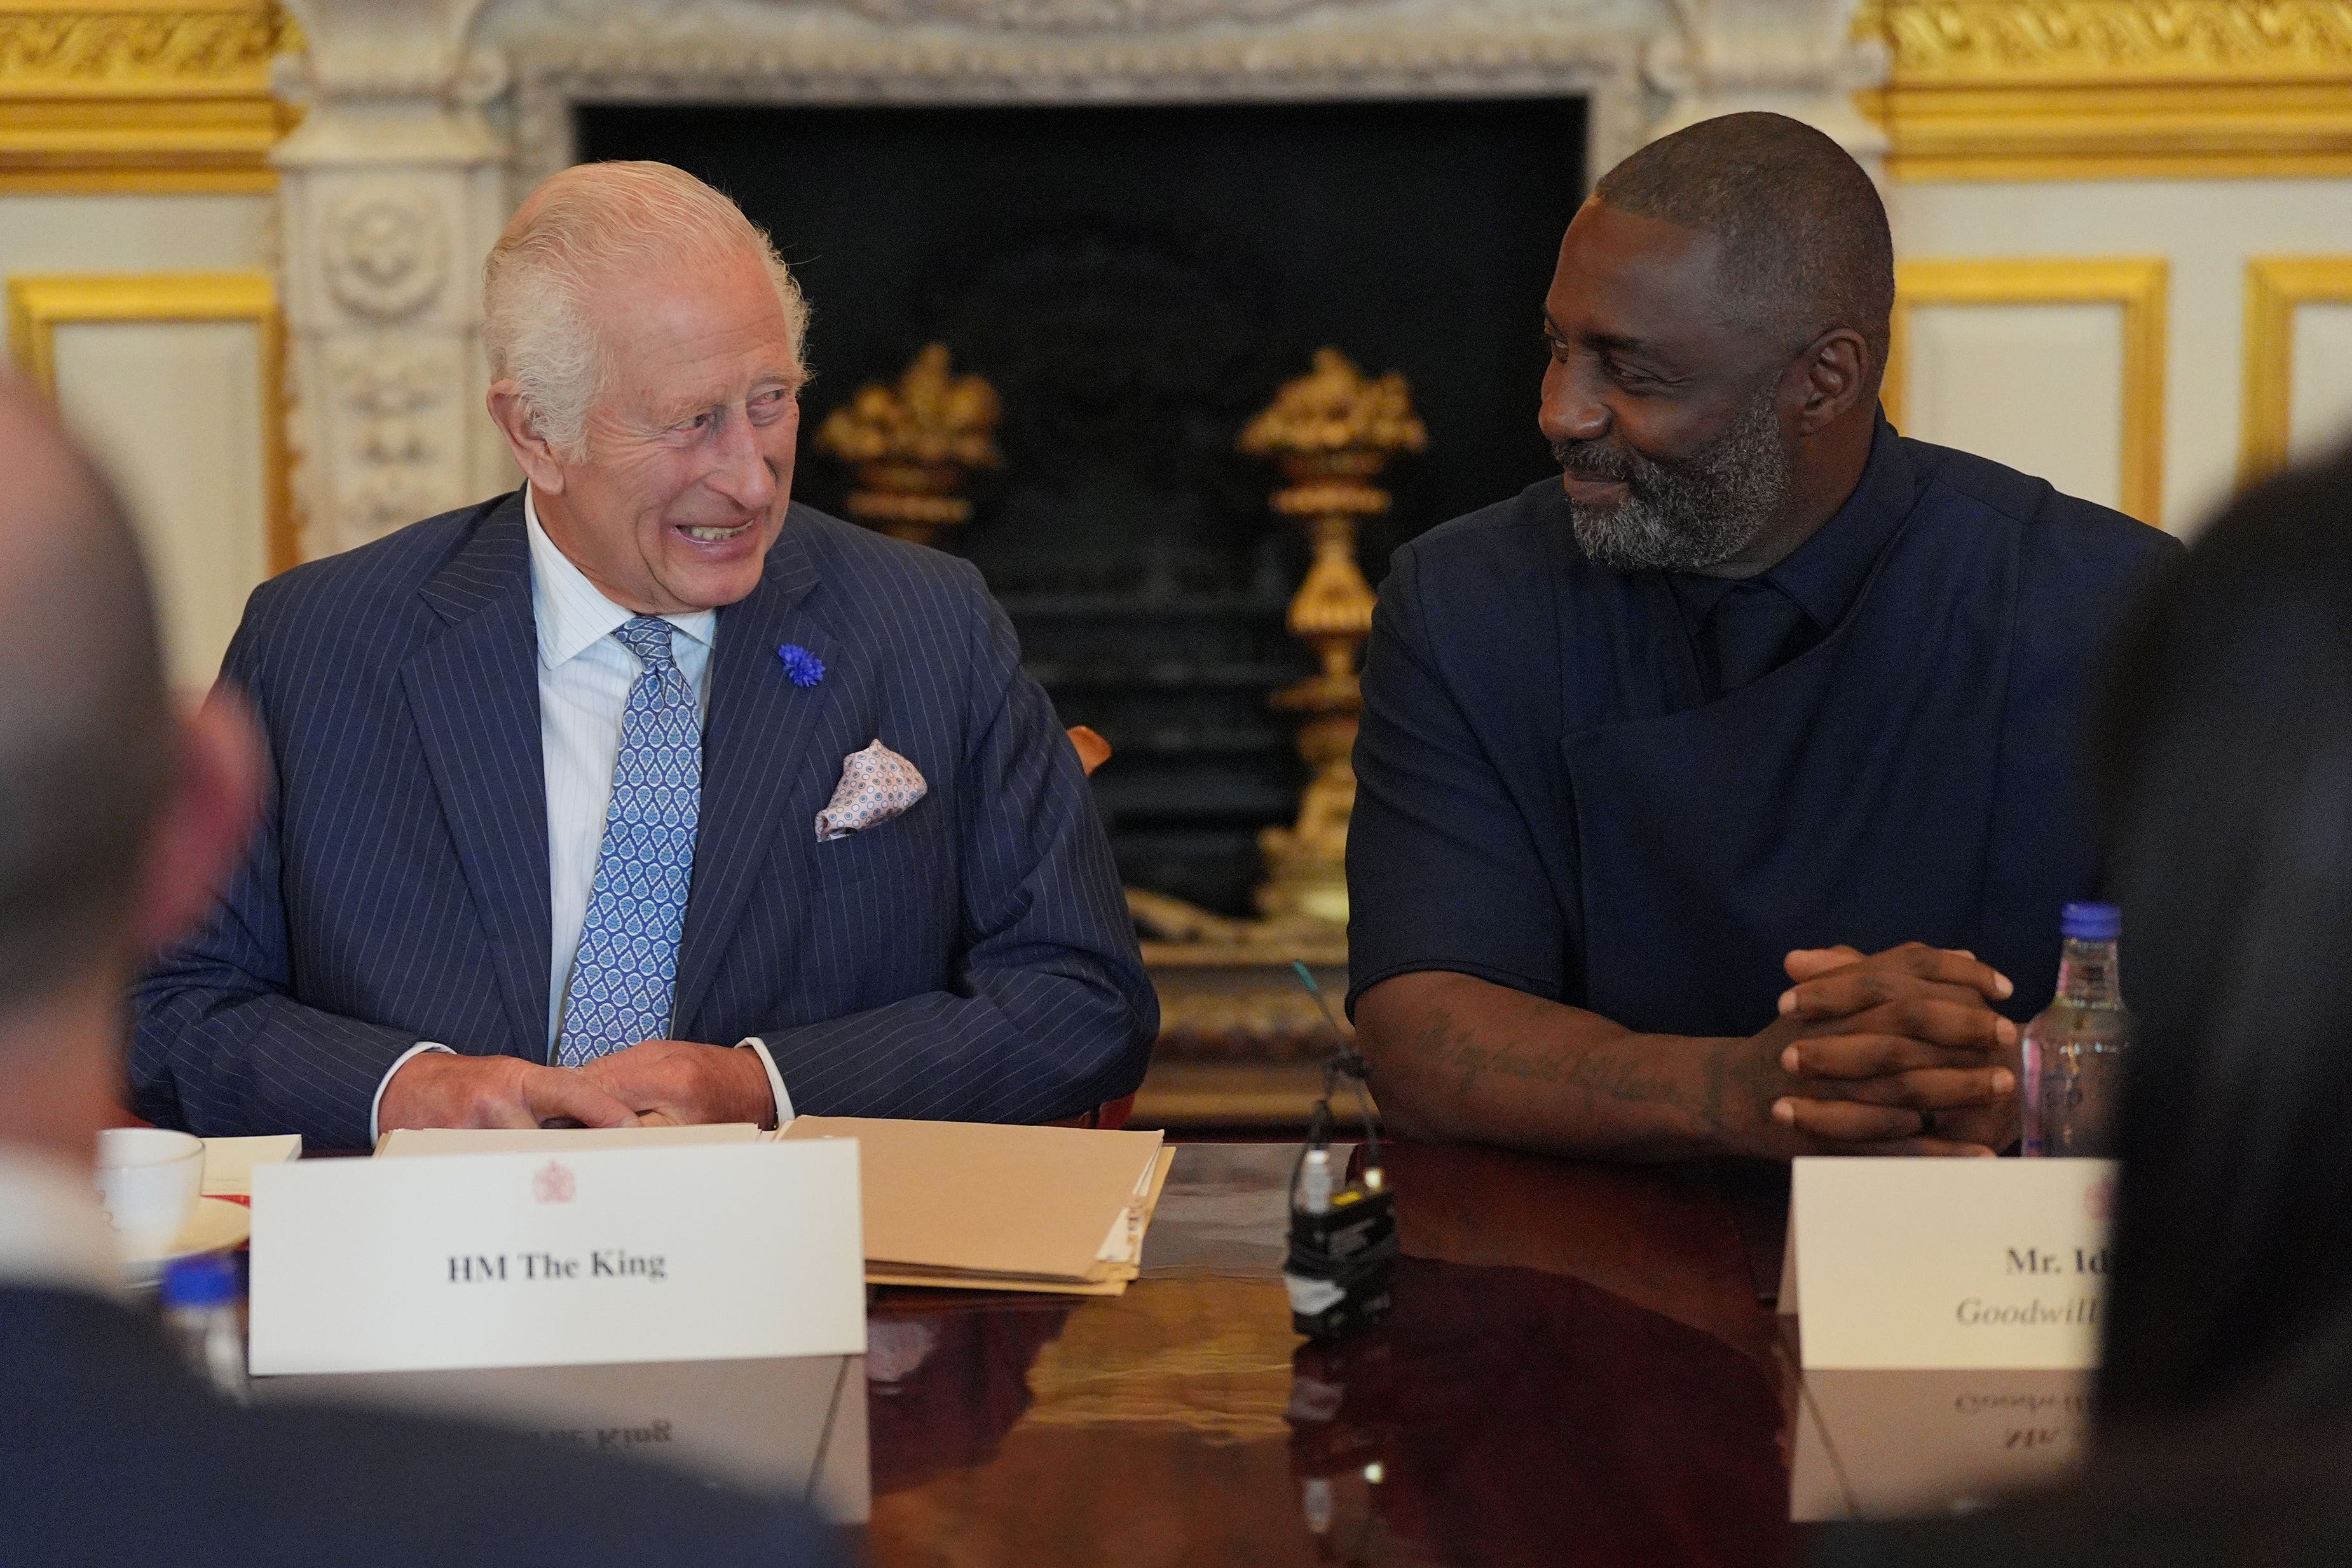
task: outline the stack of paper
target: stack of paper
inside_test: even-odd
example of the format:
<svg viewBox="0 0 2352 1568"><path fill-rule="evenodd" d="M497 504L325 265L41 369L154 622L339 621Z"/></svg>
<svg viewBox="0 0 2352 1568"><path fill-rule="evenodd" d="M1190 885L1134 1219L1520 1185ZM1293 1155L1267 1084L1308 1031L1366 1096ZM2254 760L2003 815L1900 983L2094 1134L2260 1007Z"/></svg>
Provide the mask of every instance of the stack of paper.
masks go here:
<svg viewBox="0 0 2352 1568"><path fill-rule="evenodd" d="M302 1142L299 1134L265 1135L205 1138L200 1192L205 1196L237 1198L249 1197L251 1170L257 1165L283 1163L300 1157Z"/></svg>
<svg viewBox="0 0 2352 1568"><path fill-rule="evenodd" d="M734 1144L758 1141L762 1135L756 1124L747 1123L601 1129L400 1129L381 1135L374 1153L381 1157L463 1154L509 1154Z"/></svg>
<svg viewBox="0 0 2352 1568"><path fill-rule="evenodd" d="M785 1141L852 1137L859 1143L867 1281L872 1283L1117 1296L1137 1277L1143 1239L1172 1155L1158 1132L1113 1132L1068 1128L800 1116L781 1135Z"/></svg>

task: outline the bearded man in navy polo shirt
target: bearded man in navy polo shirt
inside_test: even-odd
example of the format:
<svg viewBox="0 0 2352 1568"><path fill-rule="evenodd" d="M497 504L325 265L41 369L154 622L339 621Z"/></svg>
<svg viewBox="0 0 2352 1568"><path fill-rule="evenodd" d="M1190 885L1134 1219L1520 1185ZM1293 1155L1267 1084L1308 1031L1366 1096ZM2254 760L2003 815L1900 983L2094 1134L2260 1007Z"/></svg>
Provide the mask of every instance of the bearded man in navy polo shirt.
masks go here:
<svg viewBox="0 0 2352 1568"><path fill-rule="evenodd" d="M1653 143L1604 177L1567 232L1543 314L1550 352L1540 419L1563 476L1421 537L1394 556L1368 652L1350 848L1352 1009L1389 1117L1404 1132L1615 1157L1998 1152L2016 1135L2018 1028L2053 992L2063 904L2090 894L2095 874L2073 780L2075 723L2107 632L2137 580L2177 548L2158 531L1994 463L1900 437L1877 409L1895 287L1888 219L1868 175L1829 138L1783 116L1743 113L1704 122Z"/></svg>

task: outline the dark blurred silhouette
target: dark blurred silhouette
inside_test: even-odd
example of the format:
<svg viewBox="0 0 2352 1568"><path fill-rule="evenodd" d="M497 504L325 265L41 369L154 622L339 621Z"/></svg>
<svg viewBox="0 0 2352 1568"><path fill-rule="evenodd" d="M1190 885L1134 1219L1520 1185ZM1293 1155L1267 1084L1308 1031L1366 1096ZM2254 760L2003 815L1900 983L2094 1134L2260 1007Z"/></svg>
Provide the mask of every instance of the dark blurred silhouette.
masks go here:
<svg viewBox="0 0 2352 1568"><path fill-rule="evenodd" d="M819 1564L835 1556L824 1528L800 1511L725 1494L655 1469L481 1428L320 1410L247 1410L219 1400L179 1363L147 1316L113 1299L120 1271L91 1173L96 1132L119 1116L128 986L139 963L201 915L254 821L262 766L250 719L230 704L175 718L164 689L152 598L131 531L111 491L26 386L0 378L0 602L11 628L0 691L0 1563L12 1564L366 1565Z"/></svg>
<svg viewBox="0 0 2352 1568"><path fill-rule="evenodd" d="M2118 1114L2119 1186L2093 1459L2079 1488L1964 1523L1831 1535L1822 1563L1895 1563L2315 1564L2352 1560L2343 1477L2352 1467L2352 1003L2344 982L2352 950L2352 452L2272 480L2238 500L2149 591L2121 633L2092 747L2113 895L2125 910L2124 985L2141 1022Z"/></svg>

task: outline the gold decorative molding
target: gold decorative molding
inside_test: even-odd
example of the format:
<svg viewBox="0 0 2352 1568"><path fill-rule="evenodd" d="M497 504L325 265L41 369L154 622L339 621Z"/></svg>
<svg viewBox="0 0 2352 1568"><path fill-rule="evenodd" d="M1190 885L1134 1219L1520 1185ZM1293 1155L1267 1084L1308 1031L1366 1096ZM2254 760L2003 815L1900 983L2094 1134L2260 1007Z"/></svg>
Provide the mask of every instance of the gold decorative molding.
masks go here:
<svg viewBox="0 0 2352 1568"><path fill-rule="evenodd" d="M264 482L267 498L267 560L271 573L288 569L299 560L299 528L292 504L284 423L282 320L271 276L261 271L132 275L19 275L6 280L6 311L11 355L19 369L54 396L57 383L55 329L64 324L249 321L257 331Z"/></svg>
<svg viewBox="0 0 2352 1568"><path fill-rule="evenodd" d="M2242 482L2251 483L2285 464L2290 455L2293 391L2294 313L2305 304L2352 304L2352 256L2257 256L2247 263L2240 472Z"/></svg>
<svg viewBox="0 0 2352 1568"><path fill-rule="evenodd" d="M0 5L0 192L267 192L276 185L268 153L292 122L293 113L272 95L270 78L273 58L302 45L298 27L273 0L21 0Z"/></svg>
<svg viewBox="0 0 2352 1568"><path fill-rule="evenodd" d="M1889 171L1906 180L1991 180L2331 176L2352 172L2352 4L2345 0L1864 0L1856 31L1885 41L1893 60L1887 83L1857 98L1890 136Z"/></svg>
<svg viewBox="0 0 2352 1568"><path fill-rule="evenodd" d="M2153 526L2161 526L2168 266L2162 258L1918 259L1898 263L1889 357L1881 399L1889 418L1899 425L1908 413L1909 312L1920 306L1979 306L2062 304L2119 306L2123 315L2120 509Z"/></svg>
<svg viewBox="0 0 2352 1568"><path fill-rule="evenodd" d="M1274 921L1344 927L1349 918L1344 846L1358 788L1350 759L1362 704L1356 659L1371 629L1376 597L1356 559L1360 522L1389 511L1391 494L1371 483L1394 456L1426 450L1426 427L1412 409L1409 384L1399 371L1369 378L1336 347L1317 350L1309 371L1286 382L1237 437L1238 451L1278 464L1287 484L1271 497L1272 509L1303 525L1315 555L1286 612L1286 628L1318 657L1320 671L1272 695L1270 706L1304 715L1297 745L1310 773L1295 825L1262 829L1259 838L1270 875L1255 894L1259 909Z"/></svg>

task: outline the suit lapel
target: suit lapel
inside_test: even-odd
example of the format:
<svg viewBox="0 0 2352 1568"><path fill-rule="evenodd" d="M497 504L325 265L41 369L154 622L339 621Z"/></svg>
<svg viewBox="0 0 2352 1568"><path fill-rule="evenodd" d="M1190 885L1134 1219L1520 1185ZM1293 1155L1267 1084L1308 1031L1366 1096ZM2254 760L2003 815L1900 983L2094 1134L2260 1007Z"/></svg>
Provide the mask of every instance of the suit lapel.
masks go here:
<svg viewBox="0 0 2352 1568"><path fill-rule="evenodd" d="M693 878L682 938L674 1008L677 1027L685 1030L714 979L749 894L793 823L813 837L814 818L829 793L840 759L821 744L843 680L839 644L803 603L819 579L797 522L789 516L754 593L719 612L711 677L711 710L705 728L701 805ZM807 688L793 684L779 655L780 646L796 642L825 664L828 677Z"/></svg>
<svg viewBox="0 0 2352 1568"><path fill-rule="evenodd" d="M488 957L508 1010L518 1055L544 1061L551 945L546 786L541 740L537 646L527 539L520 492L494 508L457 555L424 587L423 595L447 624L442 633L404 662L401 673L442 808L490 948Z"/></svg>

